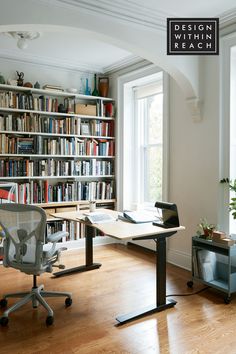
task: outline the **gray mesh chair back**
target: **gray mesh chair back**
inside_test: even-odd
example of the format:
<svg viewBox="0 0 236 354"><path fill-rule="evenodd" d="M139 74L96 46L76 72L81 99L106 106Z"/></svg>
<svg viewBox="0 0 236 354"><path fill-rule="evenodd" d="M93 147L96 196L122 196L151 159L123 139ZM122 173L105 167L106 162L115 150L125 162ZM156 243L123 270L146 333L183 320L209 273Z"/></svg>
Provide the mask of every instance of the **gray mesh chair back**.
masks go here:
<svg viewBox="0 0 236 354"><path fill-rule="evenodd" d="M63 230L48 236L48 241L52 244L51 248L44 251L43 247L45 243L46 219L46 214L44 210L35 206L20 204L0 204L0 226L4 239L4 259L3 263L5 267L13 267L27 274L33 275L33 285L31 291L27 292L21 292L5 294L0 301L0 307L6 307L8 298L18 297L21 299L5 311L0 319L0 324L5 327L8 323L8 317L10 313L16 310L30 301L32 301L32 305L35 309L40 303L47 311L48 315L46 319L46 324L51 325L54 319L53 315L53 311L46 301L44 297L66 297L65 304L68 308L72 303L71 292L45 291L43 285L37 285L37 276L44 272L52 272L52 268L55 262L59 262L60 253L64 248L57 248L56 243L69 234Z"/></svg>
<svg viewBox="0 0 236 354"><path fill-rule="evenodd" d="M4 240L4 266L9 266L20 270L29 274L40 274L44 269L42 262L43 252L44 238L46 227L46 215L44 210L36 206L16 204L2 204L0 207L0 223L4 235L6 236Z"/></svg>

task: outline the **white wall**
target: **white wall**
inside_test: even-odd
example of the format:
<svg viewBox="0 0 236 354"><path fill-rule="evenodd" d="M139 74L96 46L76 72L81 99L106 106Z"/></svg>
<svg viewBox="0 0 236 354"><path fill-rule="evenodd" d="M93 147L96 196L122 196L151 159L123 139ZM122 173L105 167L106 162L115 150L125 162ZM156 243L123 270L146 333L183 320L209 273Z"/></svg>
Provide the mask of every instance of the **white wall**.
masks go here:
<svg viewBox="0 0 236 354"><path fill-rule="evenodd" d="M168 200L177 203L179 211L181 224L185 226L186 230L178 233L168 240L168 261L188 269L191 269L191 238L196 234L197 226L201 217L205 217L212 223L217 223L217 216L219 207L218 202L219 186L219 58L214 56L209 57L205 57L200 60L200 73L201 95L203 99L203 114L202 121L198 122L194 121L189 111L184 94L174 79L170 77L169 90L169 186ZM120 75L128 74L123 70L113 76L113 82L118 79ZM118 192L122 193L122 187L119 177L118 182ZM122 148L119 151L119 162L122 158ZM150 247L154 243L149 242L151 245L145 244L146 247ZM120 135L123 131L118 131Z"/></svg>
<svg viewBox="0 0 236 354"><path fill-rule="evenodd" d="M182 92L174 80L170 80L170 153L169 200L177 202L179 210L181 223L187 228L184 232L180 232L169 240L168 260L184 267L190 268L191 254L191 237L195 235L200 217L206 217L211 223L217 223L219 183L219 57L203 57L200 68L202 86L203 108L203 118L201 122L194 122L189 114Z"/></svg>

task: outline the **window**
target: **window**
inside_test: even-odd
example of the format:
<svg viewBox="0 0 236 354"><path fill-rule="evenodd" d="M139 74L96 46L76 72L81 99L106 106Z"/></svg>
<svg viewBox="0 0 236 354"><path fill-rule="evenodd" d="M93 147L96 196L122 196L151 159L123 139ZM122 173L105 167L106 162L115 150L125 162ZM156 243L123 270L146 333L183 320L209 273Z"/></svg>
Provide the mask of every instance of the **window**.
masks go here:
<svg viewBox="0 0 236 354"><path fill-rule="evenodd" d="M137 123L134 127L135 129L136 151L141 152L134 156L136 166L135 170L138 172L140 180L140 203L153 203L157 200L162 200L163 196L162 189L163 182L162 178L163 174L163 92L162 77L154 84L148 84L144 86L139 86L134 88L134 99L135 111L137 114Z"/></svg>
<svg viewBox="0 0 236 354"><path fill-rule="evenodd" d="M155 68L143 72L126 75L120 79L119 84L120 91L118 93L123 99L120 108L120 112L123 112L120 116L118 131L119 136L118 140L120 144L119 150L118 173L118 182L122 181L118 186L118 208L134 210L141 207L153 207L156 200L167 200L167 195L168 175L167 170L168 162L167 149L168 131L166 101L167 75Z"/></svg>

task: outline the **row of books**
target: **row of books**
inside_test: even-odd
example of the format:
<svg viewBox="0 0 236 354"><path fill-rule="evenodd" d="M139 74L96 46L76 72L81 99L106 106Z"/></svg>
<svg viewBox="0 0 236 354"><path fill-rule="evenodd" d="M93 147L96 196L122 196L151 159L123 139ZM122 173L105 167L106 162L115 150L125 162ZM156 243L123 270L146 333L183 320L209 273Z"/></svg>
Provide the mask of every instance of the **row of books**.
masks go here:
<svg viewBox="0 0 236 354"><path fill-rule="evenodd" d="M62 202L74 201L87 200L95 200L114 199L114 181L106 181L92 182L70 181L63 183L61 182L54 185L51 184L47 181L40 180L38 181L31 181L27 183L18 183L18 199L20 203L30 204L35 203Z"/></svg>
<svg viewBox="0 0 236 354"><path fill-rule="evenodd" d="M113 163L109 161L98 160L94 159L82 161L80 160L76 161L72 160L68 161L51 159L38 160L20 159L2 159L0 162L0 177L24 177L47 176L56 176L54 177L63 176L97 176L112 175L114 172L113 167Z"/></svg>
<svg viewBox="0 0 236 354"><path fill-rule="evenodd" d="M93 120L85 121L87 120L82 120L80 124L80 131L79 135L86 135L103 136L107 137L108 136L114 136L114 122L112 121L108 122L102 121Z"/></svg>
<svg viewBox="0 0 236 354"><path fill-rule="evenodd" d="M60 134L90 135L99 136L114 136L114 122L112 121L107 122L103 121L93 120L87 120L76 117L67 117L63 118L55 117L44 117L37 114L33 114L25 113L18 116L15 116L11 114L5 115L7 116L0 115L0 131L31 132L43 133Z"/></svg>
<svg viewBox="0 0 236 354"><path fill-rule="evenodd" d="M43 111L54 112L58 112L58 109L59 103L57 98L47 97L42 95L40 96L34 96L31 94L21 93L9 91L7 92L1 92L0 95L0 107L7 108L21 109L32 110Z"/></svg>
<svg viewBox="0 0 236 354"><path fill-rule="evenodd" d="M97 101L96 108L96 112L97 116L108 117L115 117L115 107L113 103L111 102L109 102Z"/></svg>
<svg viewBox="0 0 236 354"><path fill-rule="evenodd" d="M22 137L18 137L5 134L0 134L0 154L40 154L51 155L69 155L110 156L114 156L114 141L107 141L103 139L86 139L82 140L78 138L68 138L54 137L50 138L42 136L35 136L31 138Z"/></svg>
<svg viewBox="0 0 236 354"><path fill-rule="evenodd" d="M51 112L59 112L60 104L63 104L63 112L70 113L75 113L75 98L66 98L62 101L52 97L43 95L38 96L27 93L8 91L2 91L0 94L0 107L5 108L21 109ZM114 117L114 105L110 102L105 102L98 100L96 106L96 114L99 116Z"/></svg>
<svg viewBox="0 0 236 354"><path fill-rule="evenodd" d="M62 242L77 240L77 237L80 237L80 233L78 236L77 231L77 223L70 221L62 221L55 220L57 221L53 221L47 222L47 234L48 236L59 231L66 231L68 232L68 236L62 238L61 241Z"/></svg>

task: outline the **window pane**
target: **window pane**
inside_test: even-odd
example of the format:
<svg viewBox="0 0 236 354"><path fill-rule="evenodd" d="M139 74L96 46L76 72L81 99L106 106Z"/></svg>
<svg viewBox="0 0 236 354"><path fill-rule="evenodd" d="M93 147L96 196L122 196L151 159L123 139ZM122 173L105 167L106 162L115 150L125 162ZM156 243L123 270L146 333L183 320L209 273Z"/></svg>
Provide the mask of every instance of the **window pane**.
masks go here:
<svg viewBox="0 0 236 354"><path fill-rule="evenodd" d="M163 127L162 128L163 110L163 94L158 94L147 98L148 108L148 139L147 144L152 144L161 143L162 141Z"/></svg>
<svg viewBox="0 0 236 354"><path fill-rule="evenodd" d="M145 202L154 202L158 200L162 200L162 146L154 146L147 148L146 165L147 170L146 171L146 182L145 191L146 189L145 198Z"/></svg>

